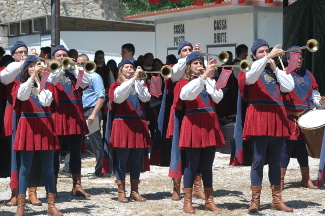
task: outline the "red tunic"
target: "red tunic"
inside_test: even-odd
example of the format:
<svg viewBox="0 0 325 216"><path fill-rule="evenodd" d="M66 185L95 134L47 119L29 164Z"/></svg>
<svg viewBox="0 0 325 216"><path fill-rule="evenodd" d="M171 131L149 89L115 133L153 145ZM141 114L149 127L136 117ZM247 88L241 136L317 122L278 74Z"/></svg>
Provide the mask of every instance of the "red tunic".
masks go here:
<svg viewBox="0 0 325 216"><path fill-rule="evenodd" d="M60 149L60 145L56 134L54 128L54 124L51 113L52 106L46 107L41 106L37 94L37 88L33 86L30 96L28 100L24 101L20 101L17 97L18 89L22 83L17 83L14 87L12 91L13 101L13 106L17 113L21 115L19 120L14 142L14 147L12 148L16 151L28 151L51 150L56 150ZM53 84L50 84L45 88L50 91L55 95L54 87Z"/></svg>
<svg viewBox="0 0 325 216"><path fill-rule="evenodd" d="M276 79L274 74L270 71L265 69L261 74L258 80L253 84L249 85L245 85L246 77L244 72L240 71L238 78L238 82L240 90L243 100L248 102L243 132L243 140L249 140L251 136L264 136L285 137L289 137L288 123L282 95L280 91L280 87Z"/></svg>
<svg viewBox="0 0 325 216"><path fill-rule="evenodd" d="M312 101L312 90L318 90L318 86L316 81L312 73L304 69L299 72L295 71L291 73L295 82L295 86L294 90L288 93L283 94L284 102L287 111L288 117L288 122L290 134L289 140L298 140L303 139L302 134L301 136L301 131L297 123L298 118L305 112L306 112L310 109L310 105Z"/></svg>
<svg viewBox="0 0 325 216"><path fill-rule="evenodd" d="M204 89L196 99L191 101L187 100L183 101L185 108L185 114L181 124L179 145L180 149L185 147L196 148L203 148L207 147L214 146L220 147L225 146L225 141L219 123L218 116L215 111L215 104L212 99L210 95ZM183 109L179 106L181 106L182 101L179 96L182 88L190 82L187 80L181 80L177 82L174 91L174 100L176 109Z"/></svg>
<svg viewBox="0 0 325 216"><path fill-rule="evenodd" d="M135 90L131 91L130 96L125 101L120 104L114 103L114 92L117 87L122 84L118 82L114 82L110 87L109 92L109 100L111 104L110 108L110 112L114 112L114 119L112 124L112 128L110 140L110 149L119 148L146 148L151 147L151 140L145 114L145 108L144 104L138 97L138 95Z"/></svg>
<svg viewBox="0 0 325 216"><path fill-rule="evenodd" d="M55 100L58 101L58 105L57 110L53 115L57 135L66 135L87 134L89 133L84 116L82 104L82 93L83 89L81 87L75 88L76 84L76 79L74 75L69 72L65 72L60 81L56 85L57 92L57 96Z"/></svg>
<svg viewBox="0 0 325 216"><path fill-rule="evenodd" d="M12 107L13 99L11 94L13 87L19 82L15 79L14 81L7 85L6 86L7 102L5 110L4 119L4 135L7 136L12 136L13 126L13 105Z"/></svg>

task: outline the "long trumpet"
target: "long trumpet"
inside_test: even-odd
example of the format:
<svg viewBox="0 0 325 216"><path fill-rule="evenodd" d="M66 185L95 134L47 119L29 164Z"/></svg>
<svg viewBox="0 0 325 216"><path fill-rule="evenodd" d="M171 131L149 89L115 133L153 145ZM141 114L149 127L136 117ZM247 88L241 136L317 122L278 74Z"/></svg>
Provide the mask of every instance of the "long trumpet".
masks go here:
<svg viewBox="0 0 325 216"><path fill-rule="evenodd" d="M168 65L164 65L161 69L160 71L142 71L141 73L141 77L140 75L139 79L147 79L148 77L147 73L148 74L151 73L155 73L160 74L163 78L167 78L167 79L171 77L173 73L173 71L172 67ZM135 71L131 71L131 73L135 73Z"/></svg>
<svg viewBox="0 0 325 216"><path fill-rule="evenodd" d="M306 44L306 46L301 47L297 48L284 51L282 52L284 53L293 51L297 50L308 49L308 51L312 52L316 52L319 48L319 44L317 40L313 39L309 39Z"/></svg>
<svg viewBox="0 0 325 216"><path fill-rule="evenodd" d="M219 65L214 66L214 69L221 68L240 68L240 70L244 72L248 72L251 68L251 64L248 60L244 59L246 60L242 60L239 65L223 65L219 66Z"/></svg>
<svg viewBox="0 0 325 216"><path fill-rule="evenodd" d="M200 52L203 56L214 56L218 57L219 61L222 63L224 63L228 61L229 59L229 54L225 51L220 52L217 56L216 54L211 54Z"/></svg>

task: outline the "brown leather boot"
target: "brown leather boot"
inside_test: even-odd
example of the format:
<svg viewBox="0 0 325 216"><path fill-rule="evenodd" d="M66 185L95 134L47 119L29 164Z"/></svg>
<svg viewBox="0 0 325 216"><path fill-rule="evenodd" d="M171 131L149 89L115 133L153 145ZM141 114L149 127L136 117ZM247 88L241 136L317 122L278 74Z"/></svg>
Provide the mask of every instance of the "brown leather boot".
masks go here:
<svg viewBox="0 0 325 216"><path fill-rule="evenodd" d="M206 202L205 200L205 210L209 210L214 212L215 211L222 211L222 209L221 209L215 205L214 201L213 200L213 189L212 187L210 188L204 188L205 198Z"/></svg>
<svg viewBox="0 0 325 216"><path fill-rule="evenodd" d="M8 201L6 205L9 206L17 206L17 200L18 192L18 188L13 188L15 189L11 189L12 192L10 200Z"/></svg>
<svg viewBox="0 0 325 216"><path fill-rule="evenodd" d="M281 186L279 185L272 185L271 187L272 191L272 195L273 199L272 201L271 208L277 210L289 212L293 212L293 208L291 208L286 205L285 204L282 199L282 193Z"/></svg>
<svg viewBox="0 0 325 216"><path fill-rule="evenodd" d="M54 175L54 179L55 191L55 197L56 199L58 195L57 194L57 185L58 175Z"/></svg>
<svg viewBox="0 0 325 216"><path fill-rule="evenodd" d="M17 199L18 201L16 214L13 216L23 216L25 211L26 194L20 194Z"/></svg>
<svg viewBox="0 0 325 216"><path fill-rule="evenodd" d="M312 181L310 180L309 171L309 166L305 166L307 167L300 167L302 176L301 186L306 187L312 189L318 189L318 187L314 185Z"/></svg>
<svg viewBox="0 0 325 216"><path fill-rule="evenodd" d="M60 212L55 206L55 194L53 193L48 193L47 196L48 207L47 214L49 216L61 216L64 214Z"/></svg>
<svg viewBox="0 0 325 216"><path fill-rule="evenodd" d="M193 196L194 196L201 199L205 199L205 197L204 193L202 189L202 180L201 176L196 176L195 180L194 181L194 185Z"/></svg>
<svg viewBox="0 0 325 216"><path fill-rule="evenodd" d="M248 209L248 213L257 213L259 211L260 203L260 197L262 186L263 185L258 185L260 186L251 186L250 188L252 192L252 198L250 207Z"/></svg>
<svg viewBox="0 0 325 216"><path fill-rule="evenodd" d="M281 190L284 190L284 179L286 172L287 168L281 168L281 181L280 186L281 184Z"/></svg>
<svg viewBox="0 0 325 216"><path fill-rule="evenodd" d="M37 198L37 194L36 191L37 187L29 187L28 190L28 203L29 203L36 206L41 206L42 204L42 202Z"/></svg>
<svg viewBox="0 0 325 216"><path fill-rule="evenodd" d="M193 189L191 188L183 188L184 196L184 202L183 211L186 213L195 213L195 211L192 205L192 193Z"/></svg>
<svg viewBox="0 0 325 216"><path fill-rule="evenodd" d="M177 201L181 199L180 194L180 190L181 178L172 178L173 182L173 194L171 198L173 200Z"/></svg>
<svg viewBox="0 0 325 216"><path fill-rule="evenodd" d="M131 184L131 188L130 199L133 200L143 202L147 201L146 200L145 198L139 195L138 190L138 185L140 182L141 181L136 179L132 179L130 180Z"/></svg>
<svg viewBox="0 0 325 216"><path fill-rule="evenodd" d="M127 203L130 201L126 198L125 191L125 180L116 180L116 182L118 186L118 201L123 203Z"/></svg>
<svg viewBox="0 0 325 216"><path fill-rule="evenodd" d="M72 194L74 196L85 197L89 197L92 196L88 193L86 193L82 187L81 182L81 174L72 174L73 183Z"/></svg>

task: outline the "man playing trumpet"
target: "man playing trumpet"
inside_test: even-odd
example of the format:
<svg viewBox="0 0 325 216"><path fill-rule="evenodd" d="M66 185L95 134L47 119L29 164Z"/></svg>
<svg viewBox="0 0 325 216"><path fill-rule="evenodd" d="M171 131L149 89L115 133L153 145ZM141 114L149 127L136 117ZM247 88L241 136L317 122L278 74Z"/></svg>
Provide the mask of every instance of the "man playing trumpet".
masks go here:
<svg viewBox="0 0 325 216"><path fill-rule="evenodd" d="M280 159L281 153L286 137L289 137L289 129L287 124L287 120L285 108L283 102L282 92L289 92L293 90L294 86L294 82L292 76L284 71L279 70L275 64L273 58L284 51L277 48L281 45L277 45L270 53L268 43L262 39L257 39L252 45L251 51L254 62L250 70L246 73L240 72L238 78L239 87L243 100L248 102L243 132L243 139L251 141L252 154L251 179L252 201L250 206L247 212L254 213L258 212L260 205L260 196L262 187L263 169L266 161L269 167L269 179L271 184L272 194L272 208L284 211L293 211L293 209L286 206L282 200L281 195L280 177L281 173L280 164Z"/></svg>
<svg viewBox="0 0 325 216"><path fill-rule="evenodd" d="M318 91L318 86L314 77L312 73L306 69L303 69L302 66L303 59L301 50L293 50L300 47L294 46L289 49L295 51L287 52L286 55L287 60L290 64L290 52L298 53L300 57L298 61L297 67L293 70L291 74L294 80L295 84L294 90L288 93L283 94L284 102L287 111L290 134L290 137L286 141L284 145L282 153L281 168L281 188L284 189L284 179L291 155L294 149L296 150L296 154L298 163L299 163L302 176L301 186L309 188L317 188L310 179L309 173L308 158L308 154L305 143L302 136L301 131L297 123L298 118L304 113L310 109L311 102L319 109L323 109L325 104L325 97L320 97L320 93Z"/></svg>

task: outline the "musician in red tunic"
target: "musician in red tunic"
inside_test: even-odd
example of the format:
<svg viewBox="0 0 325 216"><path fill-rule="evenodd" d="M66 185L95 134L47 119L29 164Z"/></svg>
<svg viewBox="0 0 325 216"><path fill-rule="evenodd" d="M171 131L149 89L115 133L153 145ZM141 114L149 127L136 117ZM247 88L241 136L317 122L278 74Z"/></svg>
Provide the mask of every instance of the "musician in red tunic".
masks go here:
<svg viewBox="0 0 325 216"><path fill-rule="evenodd" d="M23 63L28 51L27 46L23 41L17 41L10 50L12 57L16 61L9 64L6 68L2 70L0 74L1 82L5 85L7 97L7 100L4 117L4 135L8 138L12 148L14 136L13 138L13 131L16 131L16 126L17 118L13 110L12 101L12 96L11 94L13 86L19 81L19 75L22 70ZM18 187L18 174L17 157L19 157L13 149L11 149L11 170L10 187L12 191L11 197L7 205L12 206L17 205ZM30 176L31 178L29 182L28 192L29 194L28 201L35 205L42 205L42 203L37 197L36 186L40 186L41 178L40 167L36 167L31 171ZM37 154L34 158L35 161L33 167L37 164L38 166L39 159ZM31 51L30 54L33 55L37 53Z"/></svg>
<svg viewBox="0 0 325 216"><path fill-rule="evenodd" d="M262 187L263 169L266 161L268 163L269 169L269 178L271 185L273 201L272 202L272 208L284 211L293 211L293 209L286 206L282 200L281 196L280 175L281 177L280 160L281 153L285 140L289 135L288 124L285 109L283 102L282 92L290 92L294 87L294 83L291 75L277 68L272 58L283 52L283 50L277 48L278 44L270 53L268 43L262 39L258 39L253 44L251 49L254 62L252 65L251 70L246 73L240 71L238 78L239 86L243 100L248 103L243 132L243 139L251 141L252 154L251 179L252 201L250 206L247 211L253 213L258 212L260 204L260 195Z"/></svg>
<svg viewBox="0 0 325 216"><path fill-rule="evenodd" d="M303 60L301 56L302 53L301 50L294 50L296 51L287 52L286 55L287 60L290 64L290 53L292 52L301 54L298 62L297 67L293 70L291 74L294 80L295 84L294 90L288 93L283 94L285 107L287 112L290 133L290 137L286 141L283 148L281 162L281 184L282 190L284 187L284 179L291 155L294 149L296 150L296 155L298 163L299 163L302 176L301 186L315 189L317 188L310 179L309 173L308 158L308 154L305 143L302 136L301 131L297 123L298 118L304 113L310 109L311 102L319 109L324 109L325 100L323 96L322 100L318 91L318 86L314 77L312 73L306 69L302 69L302 64ZM299 48L298 46L293 46L288 50Z"/></svg>
<svg viewBox="0 0 325 216"><path fill-rule="evenodd" d="M114 150L116 154L116 160L114 166L116 177L116 182L118 186L118 202L128 202L125 193L125 178L127 165L130 165L130 176L131 188L130 199L137 201L145 201L147 200L138 194L138 184L140 183L141 159L145 148L151 147L151 140L147 123L146 118L144 103L149 101L151 96L147 87L142 80L138 80L139 75L142 70L139 65L134 73L134 63L129 60L124 60L119 64L118 81L112 84L109 91L110 112L114 113L109 148Z"/></svg>
<svg viewBox="0 0 325 216"><path fill-rule="evenodd" d="M72 69L66 70L64 69L59 72L56 77L52 77L51 82L56 85L58 106L55 113L53 113L53 117L55 124L55 129L62 149L63 142L67 144L70 154L70 160L69 167L72 174L73 183L72 194L73 196L88 197L91 195L85 192L81 185L81 149L84 135L88 133L88 128L84 117L82 103L82 92L90 83L92 79L90 74L84 73L72 65ZM53 60L61 60L69 55L66 49L63 45L59 45L54 48L52 55ZM56 151L54 157L54 175L56 184L59 170L59 159L60 151Z"/></svg>
<svg viewBox="0 0 325 216"><path fill-rule="evenodd" d="M186 64L184 76L176 85L174 89L174 101L173 105L178 110L185 110L180 129L179 140L179 148L184 149L186 157L186 162L184 172L184 205L183 209L187 214L196 212L192 206L192 193L194 181L198 170L202 173L202 177L206 202L205 209L213 211L222 211L213 203L212 172L212 165L214 160L216 147L221 147L225 145L224 138L219 125L218 117L215 111L215 104L222 100L223 94L221 89L217 90L215 86L215 81L209 78L209 75L215 71L213 60L210 61L206 69L205 69L203 56L198 52L192 52L186 59Z"/></svg>
<svg viewBox="0 0 325 216"><path fill-rule="evenodd" d="M170 139L172 144L171 145L170 162L169 177L172 177L173 183L173 194L171 198L173 200L181 200L180 192L181 178L183 173L182 164L183 157L182 156L183 152L179 150L178 141L172 141L173 137L175 123L174 122L174 107L172 107L169 113L169 109L166 113L167 114L166 119L170 118L169 119L166 132L165 133L167 134L162 136L166 136L166 140ZM173 73L170 79L165 79L166 92L167 100L173 100L173 89L176 83L183 77L185 70L186 66L186 62L187 56L191 54L192 51L201 51L200 47L200 43L198 43L194 46L190 43L186 41L182 41L178 46L178 56L180 57L177 63L173 67ZM202 178L199 172L195 178L194 183L193 196L202 199L206 199L202 188ZM172 102L169 102L170 107ZM206 61L204 63L206 66ZM155 139L154 142L155 145Z"/></svg>
<svg viewBox="0 0 325 216"><path fill-rule="evenodd" d="M20 152L19 186L17 211L15 215L19 216L24 215L25 205L26 191L28 183L29 175L32 165L34 154L36 151L40 154L43 177L47 195L48 205L48 209L47 213L51 215L64 215L55 208L55 192L53 174L53 163L54 151L60 148L57 136L54 129L54 123L52 117L53 106L51 106L55 92L54 84L48 84L45 90L39 91L39 73L42 69L37 58L33 55L28 55L23 65L23 70L20 75L20 82L15 85L12 90L13 106L17 113L20 117L15 137L13 150Z"/></svg>

